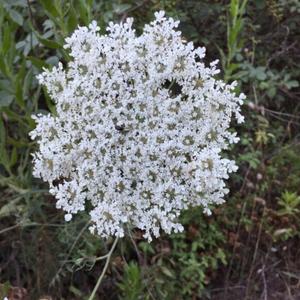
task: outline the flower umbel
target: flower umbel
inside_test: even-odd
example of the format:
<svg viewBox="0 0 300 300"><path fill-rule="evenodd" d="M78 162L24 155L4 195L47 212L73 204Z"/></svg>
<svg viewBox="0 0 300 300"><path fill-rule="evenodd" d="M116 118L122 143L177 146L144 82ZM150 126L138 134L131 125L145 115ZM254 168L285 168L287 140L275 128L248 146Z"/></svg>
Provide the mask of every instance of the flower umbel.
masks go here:
<svg viewBox="0 0 300 300"><path fill-rule="evenodd" d="M129 18L122 24L109 24L106 35L100 35L96 21L88 27L79 27L66 42L65 48L69 49L72 60L65 68L60 64L38 76L39 82L46 87L56 106L56 115L35 115L37 125L30 136L37 141L39 148L34 155L34 175L49 183L51 193L57 198L57 208L62 208L66 213L65 220L69 221L77 212L89 209L92 224L90 230L102 236L124 237L124 224L128 223L144 231L144 237L149 240L160 235L160 228L167 233L182 231L184 227L177 221L181 211L191 206L201 205L208 214L210 204L222 204L224 195L228 192L224 182L229 173L238 169L233 161L223 158L220 152L239 139L229 129L233 114L241 123L240 107L244 98L243 94L237 96L234 92L235 83L228 85L217 79L216 61L205 67L202 60L205 55L205 48L194 48L193 44L185 42L177 29L179 22L164 16L164 12L157 12L154 21L145 26L142 34L138 37L132 27L133 19Z"/></svg>

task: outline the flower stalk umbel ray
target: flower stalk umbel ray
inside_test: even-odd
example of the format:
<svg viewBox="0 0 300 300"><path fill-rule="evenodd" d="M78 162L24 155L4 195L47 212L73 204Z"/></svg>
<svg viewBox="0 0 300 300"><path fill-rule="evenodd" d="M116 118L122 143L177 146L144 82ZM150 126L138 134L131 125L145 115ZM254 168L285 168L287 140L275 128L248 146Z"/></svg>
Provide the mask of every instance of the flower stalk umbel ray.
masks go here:
<svg viewBox="0 0 300 300"><path fill-rule="evenodd" d="M103 269L92 292L88 300L93 300L95 297L97 291L102 281L110 262L111 256L116 246L118 241L118 238L119 237L115 238L114 242L110 250L105 256L101 257L101 259L106 258L106 261Z"/></svg>
<svg viewBox="0 0 300 300"><path fill-rule="evenodd" d="M39 148L34 155L34 175L49 183L51 192L57 199L57 207L66 211L65 220L70 221L73 215L90 207L91 231L103 237L113 236L124 237L124 224L141 229L145 238L151 241L153 236L159 237L161 229L167 233L182 231L183 227L178 220L181 211L193 206L202 206L205 212L210 214L210 205L223 203L224 196L228 191L223 181L237 168L234 162L222 157L222 151L227 149L229 145L238 141L237 134L228 129L234 115L239 123L244 120L239 111L245 95L236 95L234 91L236 83L226 84L214 76L220 72L216 67L217 60L206 66L203 62L205 48L195 48L192 42L186 43L177 29L179 22L165 16L163 12L156 12L154 21L146 25L141 35L137 36L132 26L133 19L129 18L122 24L109 23L107 34L101 35L95 21L87 27L79 27L66 41L65 48L69 50L72 59L64 69L62 63L50 70L46 70L38 77L40 84L44 85L55 102L57 115L38 115L34 117L38 126L31 132L31 137L37 140Z"/></svg>

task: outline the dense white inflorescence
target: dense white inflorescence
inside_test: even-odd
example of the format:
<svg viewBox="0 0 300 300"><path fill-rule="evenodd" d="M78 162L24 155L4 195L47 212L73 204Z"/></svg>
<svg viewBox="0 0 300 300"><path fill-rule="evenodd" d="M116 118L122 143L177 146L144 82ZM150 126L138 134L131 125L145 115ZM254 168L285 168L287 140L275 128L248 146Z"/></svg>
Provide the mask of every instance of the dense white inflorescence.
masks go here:
<svg viewBox="0 0 300 300"><path fill-rule="evenodd" d="M79 27L66 42L65 48L69 49L72 60L65 68L61 63L50 71L46 71L37 77L55 102L57 113L53 115L38 115L34 117L37 123L36 129L31 132L31 137L37 140L39 150L34 155L34 175L50 183L50 192L57 198L57 206L66 212L65 218L67 222L79 211L88 210L91 218L91 231L102 236L124 236L124 224L128 223L144 231L144 237L149 240L160 235L160 228L167 233L182 231L184 227L177 221L181 211L191 206L201 205L206 213L210 213L209 205L223 203L223 197L228 191L224 182L230 172L236 171L235 162L222 157L221 151L239 140L229 128L233 113L239 122L244 121L239 111L245 95L238 96L234 93L235 83L228 85L214 78L217 73L216 61L206 67L202 60L205 55L205 48L194 48L193 43L186 43L177 29L179 22L164 16L164 12L157 12L153 22L145 26L142 34L138 37L132 27L133 19L129 18L122 24L109 24L106 35L100 35L96 21L88 27Z"/></svg>

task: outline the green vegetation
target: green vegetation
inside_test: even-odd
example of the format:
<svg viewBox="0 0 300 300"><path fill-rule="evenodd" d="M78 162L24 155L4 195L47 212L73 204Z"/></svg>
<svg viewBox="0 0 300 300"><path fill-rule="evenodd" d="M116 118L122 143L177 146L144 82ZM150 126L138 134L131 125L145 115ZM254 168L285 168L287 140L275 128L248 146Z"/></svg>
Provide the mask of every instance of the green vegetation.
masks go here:
<svg viewBox="0 0 300 300"><path fill-rule="evenodd" d="M127 16L134 16L139 31L152 17L154 11L164 9L168 15L181 20L181 29L186 39L207 47L207 62L219 57L222 74L227 81L238 80L239 87L248 97L243 109L246 122L237 128L242 141L229 152L238 162L239 170L228 183L231 191L225 204L215 209L211 217L204 216L200 209L189 210L181 217L186 230L182 233L164 236L149 244L143 240L141 232L132 229L118 244L97 295L97 299L233 299L295 299L299 297L300 267L299 253L300 217L300 93L299 87L300 69L299 43L300 37L300 3L296 0L199 0L113 0L109 1L77 0L0 0L0 295L0 299L8 295L27 299L88 299L104 266L104 261L97 259L109 251L112 241L104 241L90 234L87 228L88 217L83 213L69 223L64 222L63 213L55 209L55 203L42 182L32 177L31 154L36 146L27 135L35 126L30 115L44 111L53 111L53 104L45 91L38 85L35 77L45 67L56 65L59 60L66 62L69 54L62 47L64 38L76 28L77 24L86 25L95 19L103 29L109 20L120 21Z"/></svg>

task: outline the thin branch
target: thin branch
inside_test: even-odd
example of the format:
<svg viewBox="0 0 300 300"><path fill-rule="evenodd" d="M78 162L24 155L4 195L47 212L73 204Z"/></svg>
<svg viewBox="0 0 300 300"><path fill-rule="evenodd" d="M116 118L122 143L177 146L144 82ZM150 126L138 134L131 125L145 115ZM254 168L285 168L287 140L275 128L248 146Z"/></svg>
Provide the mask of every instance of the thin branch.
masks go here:
<svg viewBox="0 0 300 300"><path fill-rule="evenodd" d="M118 237L117 237L114 242L108 254L107 253L107 257L105 265L102 271L94 288L88 300L92 300L95 299L95 296L98 289L100 285L108 267L110 260L112 254L116 246L118 241Z"/></svg>

